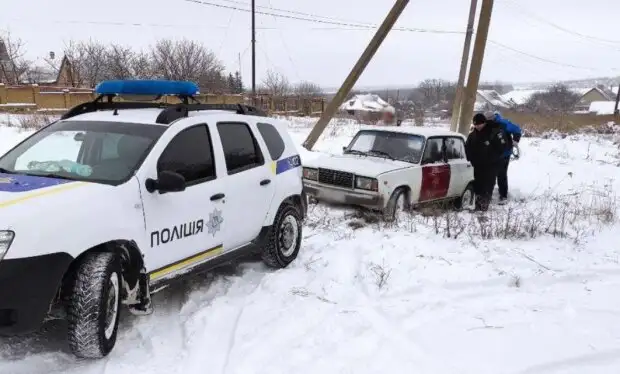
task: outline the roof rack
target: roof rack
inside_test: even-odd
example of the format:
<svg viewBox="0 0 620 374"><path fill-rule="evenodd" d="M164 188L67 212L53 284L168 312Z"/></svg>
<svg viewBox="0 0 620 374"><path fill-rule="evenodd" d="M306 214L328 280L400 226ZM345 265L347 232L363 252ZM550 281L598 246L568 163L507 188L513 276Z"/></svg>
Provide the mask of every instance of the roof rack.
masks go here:
<svg viewBox="0 0 620 374"><path fill-rule="evenodd" d="M153 108L163 110L156 119L156 123L163 124L169 124L180 118L188 116L189 112L215 110L233 111L237 114L250 115L268 117L265 112L255 107L242 104L204 104L200 103L194 104L173 104L159 103L137 102L104 102L96 99L93 101L81 104L72 108L60 117L63 120L83 114L104 110L142 109Z"/></svg>
<svg viewBox="0 0 620 374"><path fill-rule="evenodd" d="M204 104L200 103L194 104L187 104L183 103L170 106L164 109L159 115L156 120L156 123L168 124L180 118L188 116L189 112L209 110L216 110L233 111L237 114L250 115L265 117L268 115L261 110L255 107L242 104Z"/></svg>

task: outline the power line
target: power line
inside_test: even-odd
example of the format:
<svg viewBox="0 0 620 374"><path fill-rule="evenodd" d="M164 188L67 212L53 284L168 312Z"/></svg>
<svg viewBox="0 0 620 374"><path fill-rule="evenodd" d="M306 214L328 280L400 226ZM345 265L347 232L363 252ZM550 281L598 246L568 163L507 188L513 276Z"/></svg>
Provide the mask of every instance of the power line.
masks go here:
<svg viewBox="0 0 620 374"><path fill-rule="evenodd" d="M536 15L533 12L529 11L522 6L517 4L510 0L503 0L504 3L514 7L520 12L541 23L545 24L563 32L579 37L593 41L606 42L604 43L620 44L620 40L614 40L606 39L598 37L577 32L567 28L563 27Z"/></svg>
<svg viewBox="0 0 620 374"><path fill-rule="evenodd" d="M332 20L329 19L331 18L305 13L308 16L299 16L280 14L272 12L262 11L255 11L256 14L301 21L340 26L346 26L365 30L378 28L378 25L358 22L343 22ZM411 28L398 27L391 30L393 30L426 33L449 34L462 34L462 31L439 30L435 29ZM233 6L215 3L203 0L182 0L184 1L202 5L247 12L251 12L250 9L241 8ZM326 18L326 20L318 19L316 18Z"/></svg>
<svg viewBox="0 0 620 374"><path fill-rule="evenodd" d="M486 40L492 44L496 45L500 47L531 58L544 62L567 67L579 69L590 70L601 70L603 69L583 66L579 66L560 62L544 58L516 49L501 43L490 39ZM617 70L619 69L613 68L609 68L612 70Z"/></svg>
<svg viewBox="0 0 620 374"><path fill-rule="evenodd" d="M334 27L316 28L310 28L314 30L323 30L364 31L376 28L374 25L359 23L349 23L333 21L325 21L309 18L283 15L270 12L256 11L257 14L303 21L313 23L332 25ZM229 29L230 24L226 26L161 24L149 23L125 22L101 21L75 20L47 20L48 22L57 23L80 24L90 24L116 26L149 27L166 27L179 28L183 27L210 28L218 28ZM605 69L574 65L552 60L519 50L499 42L489 39L488 42L496 46L539 61L560 66L593 71ZM464 31L460 31L433 29L394 27L392 31L439 34L452 34L457 35L464 34ZM250 12L250 10L232 6L212 3L208 1L196 0L182 0L189 2L208 6L212 6L239 11ZM277 30L281 32L281 28L265 27L257 27L257 29L266 30ZM321 16L304 13L310 16L317 17ZM270 7L256 7L260 8L279 9ZM219 0L232 2L235 0ZM614 71L619 70L616 68L610 68ZM242 2L235 1L237 4Z"/></svg>

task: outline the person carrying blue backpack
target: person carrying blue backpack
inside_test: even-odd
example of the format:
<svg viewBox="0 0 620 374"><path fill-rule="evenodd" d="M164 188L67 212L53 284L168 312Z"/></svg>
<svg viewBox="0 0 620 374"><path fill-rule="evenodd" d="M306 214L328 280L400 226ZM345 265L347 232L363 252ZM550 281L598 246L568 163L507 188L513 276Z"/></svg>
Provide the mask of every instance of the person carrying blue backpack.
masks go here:
<svg viewBox="0 0 620 374"><path fill-rule="evenodd" d="M495 123L502 129L506 139L506 149L503 155L502 161L498 168L496 182L498 186L500 198L500 204L505 204L507 200L508 190L508 180L507 173L510 160L513 153L513 149L514 145L518 145L522 135L522 130L518 125L503 117L497 112L488 112L484 115Z"/></svg>

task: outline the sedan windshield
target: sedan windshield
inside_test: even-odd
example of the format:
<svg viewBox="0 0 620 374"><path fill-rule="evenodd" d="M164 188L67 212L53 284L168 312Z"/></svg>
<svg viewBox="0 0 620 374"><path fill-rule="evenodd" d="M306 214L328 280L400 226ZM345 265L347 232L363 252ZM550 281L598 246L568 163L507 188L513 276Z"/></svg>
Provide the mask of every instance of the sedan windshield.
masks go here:
<svg viewBox="0 0 620 374"><path fill-rule="evenodd" d="M419 163L422 153L424 145L424 137L421 136L397 132L373 130L362 130L358 132L349 145L344 151L345 153L365 155L403 161L413 163Z"/></svg>
<svg viewBox="0 0 620 374"><path fill-rule="evenodd" d="M32 135L0 158L0 171L5 173L55 177L59 178L103 183L115 185L122 183L129 179L145 158L148 151L165 130L165 126L142 124L89 121L59 121Z"/></svg>

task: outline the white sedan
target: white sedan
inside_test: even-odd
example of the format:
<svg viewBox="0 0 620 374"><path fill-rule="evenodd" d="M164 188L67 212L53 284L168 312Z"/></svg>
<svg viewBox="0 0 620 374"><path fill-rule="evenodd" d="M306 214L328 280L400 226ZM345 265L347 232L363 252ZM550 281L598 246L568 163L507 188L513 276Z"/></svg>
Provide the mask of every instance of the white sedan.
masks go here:
<svg viewBox="0 0 620 374"><path fill-rule="evenodd" d="M360 129L353 138L348 146L343 147L343 155L334 155L322 154L317 158L304 162L303 175L304 187L307 193L316 200L364 207L369 209L382 211L386 219L393 220L400 211L411 208L423 203L446 201L454 201L456 209L471 208L474 202L473 183L473 170L465 155L465 138L462 134L444 129L417 127L383 127L373 126Z"/></svg>

